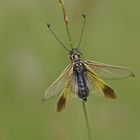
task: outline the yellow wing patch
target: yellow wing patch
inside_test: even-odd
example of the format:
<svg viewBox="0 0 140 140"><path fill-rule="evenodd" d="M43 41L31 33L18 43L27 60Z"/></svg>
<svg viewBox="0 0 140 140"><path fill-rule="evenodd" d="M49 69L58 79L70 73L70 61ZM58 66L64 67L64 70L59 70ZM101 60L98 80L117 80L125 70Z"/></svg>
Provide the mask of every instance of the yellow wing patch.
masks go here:
<svg viewBox="0 0 140 140"><path fill-rule="evenodd" d="M86 63L85 65L87 69L87 76L90 86L94 87L92 88L95 89L99 90L100 94L101 93L106 97L110 98L114 98L115 99L117 97L113 89L109 86L98 76L97 75Z"/></svg>
<svg viewBox="0 0 140 140"><path fill-rule="evenodd" d="M72 73L72 69L71 65L68 65L66 68L57 79L45 92L43 96L43 99L41 100L46 101L51 98L56 96L62 92L65 86L66 81L67 83L68 78Z"/></svg>
<svg viewBox="0 0 140 140"><path fill-rule="evenodd" d="M66 106L68 102L68 101L72 95L73 97L74 95L74 91L72 85L72 75L71 75L66 83L64 88L57 103L57 109L56 107L57 112L59 112L63 110Z"/></svg>

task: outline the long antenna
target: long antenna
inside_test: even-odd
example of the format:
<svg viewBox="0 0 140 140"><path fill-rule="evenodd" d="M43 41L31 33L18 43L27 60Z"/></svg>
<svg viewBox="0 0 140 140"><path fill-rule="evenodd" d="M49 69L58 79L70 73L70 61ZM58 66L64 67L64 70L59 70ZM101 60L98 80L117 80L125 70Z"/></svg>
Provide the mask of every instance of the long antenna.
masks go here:
<svg viewBox="0 0 140 140"><path fill-rule="evenodd" d="M47 24L48 28L53 35L61 45L66 51L70 52L71 51L67 49L64 45L59 39L55 33L54 32L53 30L52 32L51 26L48 22Z"/></svg>
<svg viewBox="0 0 140 140"><path fill-rule="evenodd" d="M82 15L84 19L82 29L79 41L77 49L79 49L81 42L84 30L86 18L86 15L83 13Z"/></svg>

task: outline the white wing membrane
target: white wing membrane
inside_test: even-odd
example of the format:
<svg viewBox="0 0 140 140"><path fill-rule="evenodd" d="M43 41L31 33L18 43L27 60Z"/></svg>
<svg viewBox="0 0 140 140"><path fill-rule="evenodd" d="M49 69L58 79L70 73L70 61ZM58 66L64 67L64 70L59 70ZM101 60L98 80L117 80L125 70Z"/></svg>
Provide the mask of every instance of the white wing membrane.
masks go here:
<svg viewBox="0 0 140 140"><path fill-rule="evenodd" d="M116 66L105 64L103 64L101 63L88 60L87 61L83 61L91 68L92 68L97 75L103 78L110 79L118 79L130 77L134 77L135 76L133 72L127 68L123 67Z"/></svg>
<svg viewBox="0 0 140 140"><path fill-rule="evenodd" d="M43 97L43 101L45 101L53 97L59 95L57 94L61 93L64 88L66 82L72 73L72 69L71 65L68 65L66 68L57 79L45 92L44 96Z"/></svg>

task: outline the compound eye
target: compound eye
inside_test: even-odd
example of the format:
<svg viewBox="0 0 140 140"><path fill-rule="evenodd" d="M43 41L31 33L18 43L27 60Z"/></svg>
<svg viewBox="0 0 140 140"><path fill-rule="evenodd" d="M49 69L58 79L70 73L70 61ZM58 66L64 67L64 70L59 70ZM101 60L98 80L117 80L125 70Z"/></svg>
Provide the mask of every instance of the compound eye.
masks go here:
<svg viewBox="0 0 140 140"><path fill-rule="evenodd" d="M74 59L74 55L72 55L74 54L70 55L70 59L73 60Z"/></svg>
<svg viewBox="0 0 140 140"><path fill-rule="evenodd" d="M80 59L81 55L79 52L77 55Z"/></svg>

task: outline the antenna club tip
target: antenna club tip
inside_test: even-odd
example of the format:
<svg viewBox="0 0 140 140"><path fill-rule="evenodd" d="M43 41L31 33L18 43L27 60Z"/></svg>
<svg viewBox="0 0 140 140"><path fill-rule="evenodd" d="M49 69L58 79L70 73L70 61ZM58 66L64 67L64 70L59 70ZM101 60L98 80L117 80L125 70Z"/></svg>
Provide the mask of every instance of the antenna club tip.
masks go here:
<svg viewBox="0 0 140 140"><path fill-rule="evenodd" d="M46 23L48 27L49 29L51 25L50 24L50 23Z"/></svg>
<svg viewBox="0 0 140 140"><path fill-rule="evenodd" d="M83 18L86 18L86 14L84 13L82 13Z"/></svg>

